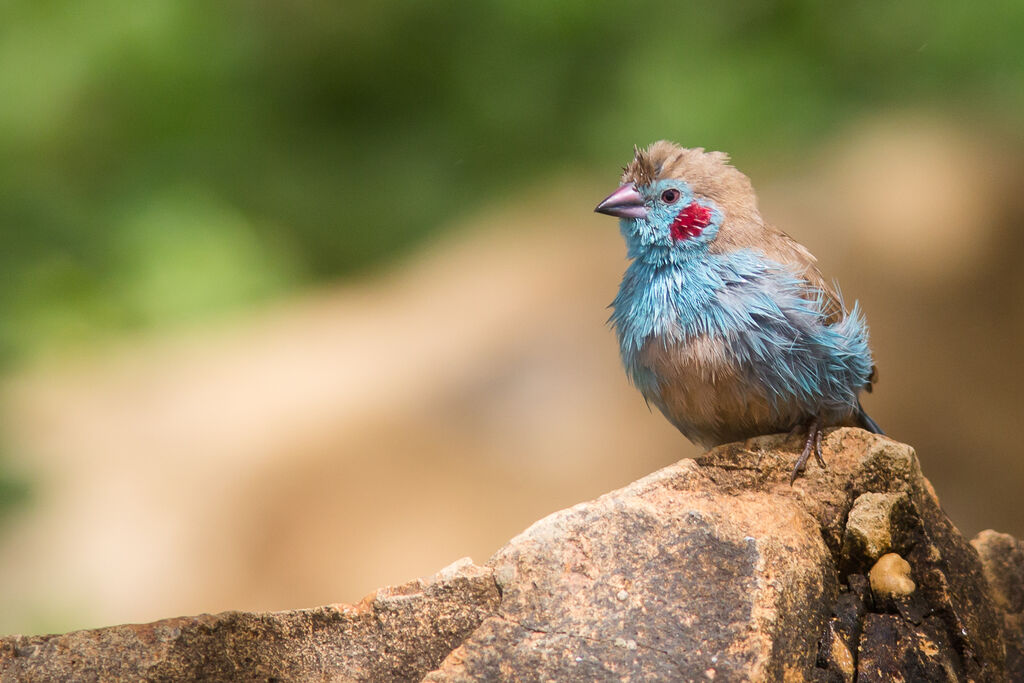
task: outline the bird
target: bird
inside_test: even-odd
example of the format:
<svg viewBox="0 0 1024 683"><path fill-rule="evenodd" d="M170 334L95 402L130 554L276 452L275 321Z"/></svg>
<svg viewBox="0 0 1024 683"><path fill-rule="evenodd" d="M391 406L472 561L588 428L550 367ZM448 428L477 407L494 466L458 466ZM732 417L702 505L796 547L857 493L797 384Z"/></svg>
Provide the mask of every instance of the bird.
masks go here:
<svg viewBox="0 0 1024 683"><path fill-rule="evenodd" d="M803 449L791 471L790 486L805 469L811 453L822 468L826 467L820 447L824 428L853 425L881 435L883 431L861 406L860 392L870 392L878 375L869 346L868 327L857 302L848 311L837 284L825 280L811 251L762 218L750 179L732 165L726 153L682 146L662 139L643 150L634 146L634 158L623 170L620 187L597 205L595 212L617 217L630 260L613 303L609 321L617 336L623 365L632 384L689 440L706 448L763 434L785 432L806 434Z"/></svg>

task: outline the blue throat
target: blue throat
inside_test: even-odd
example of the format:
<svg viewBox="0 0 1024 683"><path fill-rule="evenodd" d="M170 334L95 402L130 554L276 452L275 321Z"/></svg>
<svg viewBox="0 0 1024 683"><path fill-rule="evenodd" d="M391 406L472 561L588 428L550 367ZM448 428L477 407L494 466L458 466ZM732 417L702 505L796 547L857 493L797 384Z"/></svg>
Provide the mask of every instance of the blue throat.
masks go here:
<svg viewBox="0 0 1024 683"><path fill-rule="evenodd" d="M618 334L623 358L640 350L649 338L658 338L666 343L681 342L701 335L724 336L750 319L750 309L778 308L765 291L753 301L740 301L733 297L721 297L732 288L741 287L748 289L760 279L769 276L769 264L757 253L746 249L723 255L711 254L704 250L688 253L686 258L660 259L634 259L625 273L618 294L612 304L614 311L610 319ZM781 265L771 270L780 271Z"/></svg>

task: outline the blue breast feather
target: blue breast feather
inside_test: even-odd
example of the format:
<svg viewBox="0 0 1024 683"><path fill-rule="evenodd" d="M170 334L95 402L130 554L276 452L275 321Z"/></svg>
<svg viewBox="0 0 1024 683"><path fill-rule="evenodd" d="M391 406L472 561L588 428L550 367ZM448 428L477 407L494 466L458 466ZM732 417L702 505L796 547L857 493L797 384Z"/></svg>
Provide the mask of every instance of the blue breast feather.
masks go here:
<svg viewBox="0 0 1024 683"><path fill-rule="evenodd" d="M704 253L683 263L650 263L635 259L627 270L615 300L610 320L618 335L623 362L632 381L647 397L658 399L660 378L640 362L639 351L646 343L681 344L703 335L723 345L723 357L751 381L751 391L758 391L778 405L800 405L810 415L848 412L857 406L857 392L868 383L872 368L866 325L857 305L842 319L830 325L825 321L822 293L809 288L808 283L754 250L745 249L725 254Z"/></svg>

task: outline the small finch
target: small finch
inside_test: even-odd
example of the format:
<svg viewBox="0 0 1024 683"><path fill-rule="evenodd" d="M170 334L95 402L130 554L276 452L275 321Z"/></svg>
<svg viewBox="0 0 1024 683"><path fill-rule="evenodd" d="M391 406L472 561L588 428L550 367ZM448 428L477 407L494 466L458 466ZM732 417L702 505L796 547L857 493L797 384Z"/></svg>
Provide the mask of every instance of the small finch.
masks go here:
<svg viewBox="0 0 1024 683"><path fill-rule="evenodd" d="M875 374L866 325L856 303L848 312L835 285L825 281L810 251L762 219L750 179L730 165L727 154L684 148L662 140L635 152L635 158L625 169L620 187L597 206L596 212L618 217L631 260L612 306L612 319L627 374L649 403L655 405L689 440L707 447L762 434L806 429L806 444L792 471L792 483L812 453L824 468L821 447L822 429L833 426L858 426L879 434L881 428L860 408L859 393L871 389Z"/></svg>

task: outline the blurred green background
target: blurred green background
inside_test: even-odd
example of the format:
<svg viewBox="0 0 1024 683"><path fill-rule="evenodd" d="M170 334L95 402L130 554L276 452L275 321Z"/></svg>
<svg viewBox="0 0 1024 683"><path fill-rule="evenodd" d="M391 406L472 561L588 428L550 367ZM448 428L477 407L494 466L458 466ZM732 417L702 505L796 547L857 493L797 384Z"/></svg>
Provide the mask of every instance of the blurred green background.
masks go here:
<svg viewBox="0 0 1024 683"><path fill-rule="evenodd" d="M905 107L935 111L967 130L984 130L1011 147L1024 139L1024 4L1018 1L824 4L808 0L668 3L383 1L371 3L162 0L0 0L0 363L7 375L56 359L94 352L135 333L162 334L243 313L316 287L357 279L403 257L461 219L565 174L603 180L610 190L633 145L664 138L730 152L743 169L785 169L832 143L854 120ZM0 465L0 508L13 511L28 504L39 484L9 465ZM590 206L602 197L581 197Z"/></svg>
<svg viewBox="0 0 1024 683"><path fill-rule="evenodd" d="M0 302L0 349L7 360L92 341L126 330L190 321L353 272L407 251L454 217L553 168L573 166L604 170L621 164L631 145L670 135L751 160L799 157L859 113L909 103L930 104L1021 135L1024 106L1024 4L1011 0L983 3L873 2L826 6L813 2L662 3L520 2L204 2L197 0L7 0L0 5L0 221L4 294Z"/></svg>

